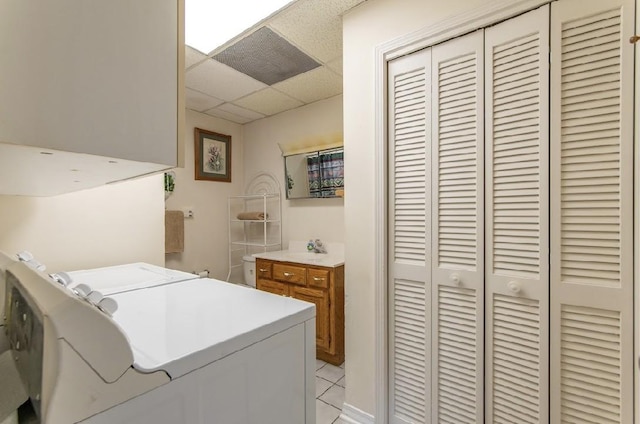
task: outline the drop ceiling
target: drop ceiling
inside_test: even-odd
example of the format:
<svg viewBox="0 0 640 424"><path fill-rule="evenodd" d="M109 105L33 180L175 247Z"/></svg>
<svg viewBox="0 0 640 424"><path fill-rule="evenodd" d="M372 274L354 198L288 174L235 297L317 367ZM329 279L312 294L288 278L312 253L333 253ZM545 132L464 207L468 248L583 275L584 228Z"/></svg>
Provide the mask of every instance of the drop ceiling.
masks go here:
<svg viewBox="0 0 640 424"><path fill-rule="evenodd" d="M342 93L342 14L366 0L298 0L206 55L186 45L185 59L186 108L241 124L247 123L337 95Z"/></svg>

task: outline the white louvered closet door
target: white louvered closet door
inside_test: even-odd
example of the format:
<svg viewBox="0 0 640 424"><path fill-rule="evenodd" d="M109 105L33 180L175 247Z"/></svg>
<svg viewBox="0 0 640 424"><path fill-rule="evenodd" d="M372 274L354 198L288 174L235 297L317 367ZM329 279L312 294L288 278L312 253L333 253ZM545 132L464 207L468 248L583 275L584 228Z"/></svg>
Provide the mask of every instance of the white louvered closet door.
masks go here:
<svg viewBox="0 0 640 424"><path fill-rule="evenodd" d="M429 111L430 107L430 49L391 61L388 68L389 136L388 162L389 168L389 224L389 298L389 415L391 424L408 423L428 423L431 412L430 379L430 306L431 302L430 277L430 204L429 192L431 172Z"/></svg>
<svg viewBox="0 0 640 424"><path fill-rule="evenodd" d="M634 0L564 0L552 4L551 37L552 64L551 117L551 422L556 423L633 423L633 352L633 130L633 47L628 41L634 30Z"/></svg>
<svg viewBox="0 0 640 424"><path fill-rule="evenodd" d="M486 184L486 277L485 288L486 310L486 423L548 423L549 279L548 255L549 249L549 113L549 6L545 6L485 30Z"/></svg>
<svg viewBox="0 0 640 424"><path fill-rule="evenodd" d="M431 194L432 216L432 308L431 321L432 343L432 423L447 424L480 423L483 418L483 322L484 318L483 291L484 270L483 239L484 183L483 148L484 132L482 108L483 104L483 30L447 42L432 48L432 183Z"/></svg>

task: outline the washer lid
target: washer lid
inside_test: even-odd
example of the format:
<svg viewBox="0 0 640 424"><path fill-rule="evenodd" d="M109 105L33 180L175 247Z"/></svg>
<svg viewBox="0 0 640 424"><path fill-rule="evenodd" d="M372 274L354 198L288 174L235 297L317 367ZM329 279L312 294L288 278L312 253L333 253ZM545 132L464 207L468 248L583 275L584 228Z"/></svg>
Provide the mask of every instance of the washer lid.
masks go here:
<svg viewBox="0 0 640 424"><path fill-rule="evenodd" d="M216 280L205 278L112 295L120 307L113 318L127 336L134 354L134 367L143 372L165 370L173 379L310 319L315 316L315 305L310 303Z"/></svg>
<svg viewBox="0 0 640 424"><path fill-rule="evenodd" d="M133 263L122 265L69 272L68 273L72 280L68 287L72 288L82 283L88 285L91 289L99 291L104 295L109 295L122 292L194 279L200 278L198 276L190 273L164 268L146 263Z"/></svg>

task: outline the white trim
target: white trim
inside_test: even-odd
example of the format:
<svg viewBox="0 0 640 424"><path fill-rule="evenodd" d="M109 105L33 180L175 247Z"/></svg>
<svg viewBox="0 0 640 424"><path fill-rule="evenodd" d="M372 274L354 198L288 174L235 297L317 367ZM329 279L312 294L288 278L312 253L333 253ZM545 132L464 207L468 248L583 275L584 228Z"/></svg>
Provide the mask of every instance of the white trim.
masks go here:
<svg viewBox="0 0 640 424"><path fill-rule="evenodd" d="M375 362L376 366L375 385L375 412L378 424L386 424L388 420L388 357L387 274L387 202L387 132L387 62L393 59L469 32L507 19L551 2L553 0L496 0L488 4L454 16L422 29L377 46L375 53L375 171L375 190L374 197L376 206L374 227L375 237L375 262L377 264L375 276L375 338Z"/></svg>
<svg viewBox="0 0 640 424"><path fill-rule="evenodd" d="M376 49L376 60L375 79L376 83L375 102L375 191L374 195L375 201L375 258L374 263L378 265L374 274L376 303L375 308L375 362L376 366L375 383L375 396L376 403L375 414L378 418L379 423L386 423L388 418L388 344L387 331L388 321L387 270L388 266L387 249L387 210L388 205L387 192L387 134L386 130L388 94L386 87L386 83L388 76L386 63L383 52Z"/></svg>
<svg viewBox="0 0 640 424"><path fill-rule="evenodd" d="M384 57L387 61L456 37L478 29L486 27L551 2L553 0L496 0L496 1L448 18L433 25L400 37L378 46L377 51L383 52Z"/></svg>
<svg viewBox="0 0 640 424"><path fill-rule="evenodd" d="M375 420L373 416L351 405L344 403L343 405L342 412L339 418L343 421L349 424L374 424Z"/></svg>
<svg viewBox="0 0 640 424"><path fill-rule="evenodd" d="M634 297L634 382L634 409L635 423L640 424L640 392L640 324L640 302L637 300L640 293L640 260L638 256L640 252L640 170L638 166L640 163L640 125L638 124L640 117L640 55L635 48L635 65L634 82L635 86L634 101L634 138L633 142L634 148L634 237ZM640 8L637 0L635 1L635 33L638 34L640 30Z"/></svg>

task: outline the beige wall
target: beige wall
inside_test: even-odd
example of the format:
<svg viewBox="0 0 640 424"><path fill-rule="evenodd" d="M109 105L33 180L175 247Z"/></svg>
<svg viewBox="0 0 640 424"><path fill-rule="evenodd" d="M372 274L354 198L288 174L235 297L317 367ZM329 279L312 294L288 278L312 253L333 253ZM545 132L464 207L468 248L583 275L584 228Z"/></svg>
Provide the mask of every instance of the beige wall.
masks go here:
<svg viewBox="0 0 640 424"><path fill-rule="evenodd" d="M282 197L282 227L283 243L286 249L289 240L300 241L319 238L326 242L344 242L344 199L306 199L286 200L284 189L284 160L278 143L311 143L315 140L332 140L342 136L343 127L342 106L342 96L338 96L244 125L244 144L245 148L244 167L245 182L249 182L251 178L259 172L267 172L276 177L280 185Z"/></svg>
<svg viewBox="0 0 640 424"><path fill-rule="evenodd" d="M90 268L139 261L163 265L164 257L163 183L161 174L73 193L50 197L0 196L0 249L10 255L22 250L31 251L37 259L47 265L47 272Z"/></svg>
<svg viewBox="0 0 640 424"><path fill-rule="evenodd" d="M176 180L175 192L166 200L166 209L193 209L194 218L185 220L185 248L183 253L170 254L166 255L166 267L190 272L209 269L211 278L226 279L228 271L228 196L242 194L244 185L243 164L243 130L241 125L193 111L187 109L185 129L185 168L175 168ZM194 133L195 127L231 136L232 154L231 183L195 180Z"/></svg>
<svg viewBox="0 0 640 424"><path fill-rule="evenodd" d="M490 0L369 0L353 10L344 17L343 37L344 41L344 103L345 171L346 193L345 202L346 290L346 403L372 415L375 413L375 352L376 348L374 334L376 317L374 277L377 268L383 265L375 263L375 176L375 116L382 106L375 103L375 50L376 46L417 30L433 25L447 17L479 6Z"/></svg>

